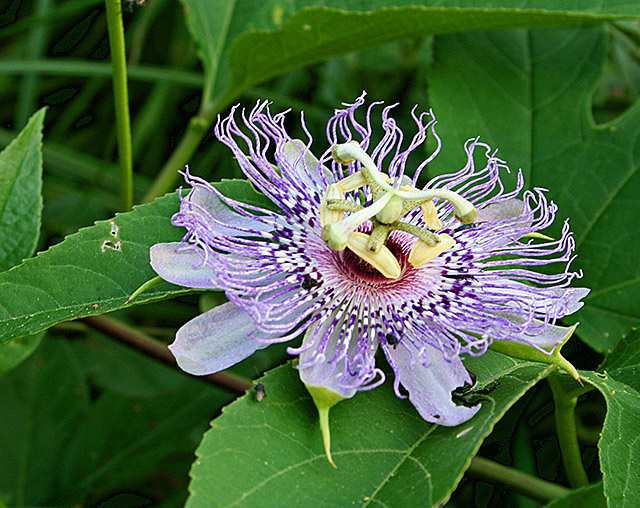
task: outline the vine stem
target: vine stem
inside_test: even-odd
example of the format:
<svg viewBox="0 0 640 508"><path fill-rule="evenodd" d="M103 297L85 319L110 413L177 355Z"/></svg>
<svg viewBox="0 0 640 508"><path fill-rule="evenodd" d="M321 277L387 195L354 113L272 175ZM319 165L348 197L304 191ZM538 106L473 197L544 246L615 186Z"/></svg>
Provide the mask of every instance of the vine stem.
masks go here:
<svg viewBox="0 0 640 508"><path fill-rule="evenodd" d="M158 174L142 200L143 203L147 203L160 196L174 189L179 177L178 171L183 169L197 149L210 128L216 116L218 108L210 104L205 105L203 104L196 116L192 117L190 121L187 129L183 137L163 167Z"/></svg>
<svg viewBox="0 0 640 508"><path fill-rule="evenodd" d="M563 464L571 488L578 488L588 485L588 478L583 463L577 435L575 419L575 408L578 396L585 392L589 389L578 390L568 387L569 379L565 380L563 376L549 376L548 381L553 394L555 420L557 433ZM570 380L572 386L578 384Z"/></svg>
<svg viewBox="0 0 640 508"><path fill-rule="evenodd" d="M122 211L129 211L133 205L133 179L132 150L128 96L125 47L121 0L105 0L110 50L112 65L112 74L118 150L120 169L120 207Z"/></svg>
<svg viewBox="0 0 640 508"><path fill-rule="evenodd" d="M476 479L486 480L492 483L501 485L526 496L544 503L547 503L565 496L571 492L569 489L551 482L546 481L526 473L482 457L476 456L472 460L466 474Z"/></svg>
<svg viewBox="0 0 640 508"><path fill-rule="evenodd" d="M186 132L173 152L158 174L141 202L148 203L170 191L174 190L180 176L178 172L183 169L198 147L216 119L219 112L233 102L238 95L229 89L213 102L203 97L201 106L196 116L192 117Z"/></svg>
<svg viewBox="0 0 640 508"><path fill-rule="evenodd" d="M114 319L104 316L90 316L80 320L86 325L123 344L179 370L176 360L164 344L160 343L151 337ZM242 395L253 386L252 381L230 372L224 371L199 377L198 378L234 394Z"/></svg>

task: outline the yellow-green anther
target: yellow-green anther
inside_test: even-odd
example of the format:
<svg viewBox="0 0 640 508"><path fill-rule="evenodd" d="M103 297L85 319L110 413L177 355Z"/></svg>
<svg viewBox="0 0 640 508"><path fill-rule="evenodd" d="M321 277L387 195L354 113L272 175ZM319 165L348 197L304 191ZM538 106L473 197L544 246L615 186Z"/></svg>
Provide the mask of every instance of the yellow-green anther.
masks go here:
<svg viewBox="0 0 640 508"><path fill-rule="evenodd" d="M372 218L384 208L393 196L389 193L385 193L371 205L357 212L353 213L347 217L335 223L326 224L322 230L322 238L333 251L342 251L346 246L350 236L355 230L355 229L366 221Z"/></svg>
<svg viewBox="0 0 640 508"><path fill-rule="evenodd" d="M377 253L368 249L369 235L360 232L356 232L351 235L347 244L348 248L362 259L375 268L387 278L396 279L401 275L401 268L398 261L390 250L383 244Z"/></svg>
<svg viewBox="0 0 640 508"><path fill-rule="evenodd" d="M341 180L336 184L340 187L343 192L349 192L357 189L362 187L367 184L365 179L361 172L356 172Z"/></svg>
<svg viewBox="0 0 640 508"><path fill-rule="evenodd" d="M438 244L434 246L430 246L422 240L418 240L410 252L408 260L415 268L422 266L441 254L455 245L456 241L448 234L440 234L438 236L440 240Z"/></svg>

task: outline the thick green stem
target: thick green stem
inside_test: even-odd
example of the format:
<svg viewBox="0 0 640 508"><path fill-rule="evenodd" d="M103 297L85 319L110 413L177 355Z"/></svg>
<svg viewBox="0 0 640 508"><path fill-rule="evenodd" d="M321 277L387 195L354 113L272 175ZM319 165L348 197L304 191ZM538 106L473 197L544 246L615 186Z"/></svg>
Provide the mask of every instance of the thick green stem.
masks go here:
<svg viewBox="0 0 640 508"><path fill-rule="evenodd" d="M502 485L512 490L543 503L547 503L565 496L570 492L570 490L554 483L549 482L523 472L485 458L476 456L474 457L466 474L471 477L478 479L486 480L492 483Z"/></svg>
<svg viewBox="0 0 640 508"><path fill-rule="evenodd" d="M133 204L133 178L132 151L128 97L124 31L122 19L122 13L121 0L105 0L112 68L118 149L120 168L120 207L123 212L131 209Z"/></svg>
<svg viewBox="0 0 640 508"><path fill-rule="evenodd" d="M583 463L576 430L575 417L575 408L580 391L576 392L572 387L567 388L567 384L561 376L550 376L548 380L553 394L555 419L559 445L561 450L563 463L568 481L572 488L578 488L588 485L588 478Z"/></svg>

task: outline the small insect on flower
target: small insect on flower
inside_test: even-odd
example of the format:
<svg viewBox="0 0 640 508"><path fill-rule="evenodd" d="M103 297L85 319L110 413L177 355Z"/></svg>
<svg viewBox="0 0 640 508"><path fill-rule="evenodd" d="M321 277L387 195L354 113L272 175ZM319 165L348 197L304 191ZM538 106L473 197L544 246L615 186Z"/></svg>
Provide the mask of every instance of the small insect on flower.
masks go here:
<svg viewBox="0 0 640 508"><path fill-rule="evenodd" d="M339 401L383 384L386 375L376 363L379 350L393 369L395 394L408 398L426 421L452 427L473 418L481 406L457 405L451 393L472 381L462 359L483 354L494 341L530 348L545 358L558 349L575 328L557 325L557 320L578 310L589 290L568 286L580 274L569 270L575 244L567 222L556 240L540 233L553 223L557 207L547 200L543 189L526 190L521 171L514 190L505 190L500 173L509 169L490 147L476 138L465 143L466 165L455 173L438 176L418 189L419 176L441 149L433 112L412 112L413 134L407 137L392 117L393 106L365 105L364 94L352 104L346 104L328 120L325 139L313 140L302 118L305 140L291 138L285 127L286 113L271 114L268 102L259 102L250 112L233 107L228 117L219 119L214 133L230 150L250 182L274 204L276 211L238 201L220 193L215 186L185 170L185 179L191 188L171 222L188 231L181 242L156 244L151 249L151 265L167 281L188 287L224 289L229 301L184 324L170 348L182 369L199 376L225 369L270 344L302 337L302 344L287 351L299 358L297 369L318 408L326 452L331 463L328 423L328 410ZM410 155L422 153L427 136L433 137L434 152L416 166L409 165ZM556 274L536 269L552 263L560 267ZM383 136L377 144L372 143L374 128L380 128Z"/></svg>

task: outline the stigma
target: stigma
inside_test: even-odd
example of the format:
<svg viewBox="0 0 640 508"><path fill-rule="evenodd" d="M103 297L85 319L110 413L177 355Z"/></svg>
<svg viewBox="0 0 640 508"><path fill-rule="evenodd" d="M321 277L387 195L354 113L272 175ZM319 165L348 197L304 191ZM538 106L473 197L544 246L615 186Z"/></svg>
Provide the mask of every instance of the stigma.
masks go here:
<svg viewBox="0 0 640 508"><path fill-rule="evenodd" d="M415 268L421 267L456 244L451 235L436 233L443 227L433 200L437 198L447 201L452 205L455 217L463 224L473 223L477 217L477 210L472 203L453 191L446 189L420 190L409 185L402 185L397 188L391 185L393 179L379 171L375 163L355 140L332 146L331 154L335 161L346 165L356 161L361 163L360 170L337 182L328 186L321 203L320 212L323 239L330 249L338 252L347 249L372 266L388 279L398 279L402 273L402 268L398 260L386 245L390 233L395 230L402 231L418 238L408 255L408 262ZM346 198L346 194L367 186L373 198L371 204L365 206ZM424 227L401 221L407 214L417 207L421 208ZM372 227L369 235L356 230L370 220Z"/></svg>

